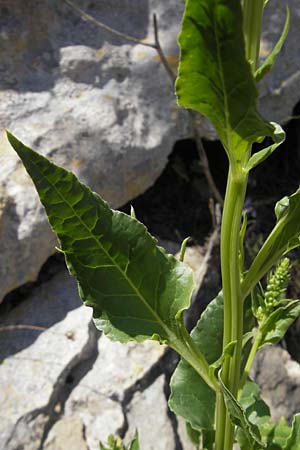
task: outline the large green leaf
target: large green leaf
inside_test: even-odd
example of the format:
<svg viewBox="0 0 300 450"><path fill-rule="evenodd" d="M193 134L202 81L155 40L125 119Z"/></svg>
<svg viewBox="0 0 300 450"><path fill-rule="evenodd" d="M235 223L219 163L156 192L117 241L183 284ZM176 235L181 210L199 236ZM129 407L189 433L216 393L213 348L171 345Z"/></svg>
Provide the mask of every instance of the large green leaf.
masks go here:
<svg viewBox="0 0 300 450"><path fill-rule="evenodd" d="M100 197L78 181L73 174L53 164L48 160L24 145L8 132L9 141L22 160L25 167L34 182L53 229L58 235L70 272L77 278L81 297L86 305L93 307L95 323L101 329L112 339L124 342L133 339L139 341L149 338L155 338L173 345L177 338L178 321L183 310L188 307L193 287L193 277L191 269L157 246L155 240L147 231L144 225L126 214L111 210Z"/></svg>
<svg viewBox="0 0 300 450"><path fill-rule="evenodd" d="M177 414L181 416L196 430L211 430L214 428L215 396L214 392L207 386L192 367L186 362L183 359L178 365L171 379L171 395L169 401L170 408ZM221 292L206 308L196 326L192 332L191 336L198 349L202 352L209 364L214 363L221 355L222 351L223 329L223 296Z"/></svg>
<svg viewBox="0 0 300 450"><path fill-rule="evenodd" d="M176 90L179 104L185 107L194 109L208 117L216 128L220 138L230 157L239 160L252 143L260 140L266 136L273 136L274 127L261 117L256 109L257 89L250 67L245 56L243 30L242 26L243 22L240 0L187 0L179 41L181 52L178 78L176 84Z"/></svg>
<svg viewBox="0 0 300 450"><path fill-rule="evenodd" d="M289 197L285 197L282 201L277 203L276 207L277 223L267 238L251 265L242 284L242 294L245 298L262 277L271 269L273 265L277 263L280 257L284 255L291 250L300 246L300 187L296 192Z"/></svg>

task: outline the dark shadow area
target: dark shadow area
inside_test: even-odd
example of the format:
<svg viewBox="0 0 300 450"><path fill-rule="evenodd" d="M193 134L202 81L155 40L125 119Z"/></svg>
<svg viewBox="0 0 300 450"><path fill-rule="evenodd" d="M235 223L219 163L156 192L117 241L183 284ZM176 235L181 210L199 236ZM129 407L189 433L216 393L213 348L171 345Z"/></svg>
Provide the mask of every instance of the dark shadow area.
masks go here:
<svg viewBox="0 0 300 450"><path fill-rule="evenodd" d="M265 236L273 227L275 223L275 218L274 209L276 202L286 195L291 195L299 187L300 177L300 120L297 118L288 122L284 127L286 134L286 140L266 161L252 171L249 178L246 207L249 208L250 232L255 236L261 235ZM300 101L294 108L293 115L297 116L300 112ZM266 142L263 144L268 144L272 142ZM261 148L256 145L256 149Z"/></svg>
<svg viewBox="0 0 300 450"><path fill-rule="evenodd" d="M1 58L0 75L0 89L10 89L23 92L31 91L38 92L49 90L54 86L56 80L60 75L61 68L59 64L61 49L71 46L85 46L100 51L106 41L115 46L123 45L127 42L81 18L70 6L59 0L2 0L0 7L0 54ZM83 0L74 0L75 4L83 10L110 27L139 39L145 39L148 30L149 10L148 0L93 1ZM94 76L90 76L92 71L99 74L99 63L90 60L83 56L82 61L79 54L80 64L76 71L75 82L94 83ZM123 80L127 73L116 73L115 76ZM114 70L119 71L115 66Z"/></svg>
<svg viewBox="0 0 300 450"><path fill-rule="evenodd" d="M188 236L192 237L190 243L203 243L211 228L211 218L208 206L209 193L206 181L199 162L197 151L194 141L190 139L186 139L177 142L172 153L169 157L169 161L163 173L158 179L155 184L151 187L143 194L126 205L122 209L129 214L131 203L134 208L138 219L146 225L151 233L158 237L176 242L180 242ZM221 190L224 186L220 177L219 182Z"/></svg>

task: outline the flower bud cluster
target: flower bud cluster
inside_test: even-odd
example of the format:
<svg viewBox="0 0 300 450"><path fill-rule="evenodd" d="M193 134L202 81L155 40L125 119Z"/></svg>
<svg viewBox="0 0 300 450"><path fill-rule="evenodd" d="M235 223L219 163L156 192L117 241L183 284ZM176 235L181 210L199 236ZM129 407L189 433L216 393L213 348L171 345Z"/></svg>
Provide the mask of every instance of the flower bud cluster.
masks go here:
<svg viewBox="0 0 300 450"><path fill-rule="evenodd" d="M269 276L265 293L265 305L268 311L272 309L278 304L278 302L284 298L290 278L290 274L291 266L289 258L283 258L280 262L273 273Z"/></svg>

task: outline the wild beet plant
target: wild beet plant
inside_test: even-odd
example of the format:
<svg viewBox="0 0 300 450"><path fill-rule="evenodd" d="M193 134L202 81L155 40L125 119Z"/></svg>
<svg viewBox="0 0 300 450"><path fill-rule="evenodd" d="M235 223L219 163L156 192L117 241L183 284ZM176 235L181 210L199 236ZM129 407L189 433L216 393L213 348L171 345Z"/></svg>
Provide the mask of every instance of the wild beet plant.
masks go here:
<svg viewBox="0 0 300 450"><path fill-rule="evenodd" d="M222 291L208 305L190 335L184 324L184 312L189 306L194 286L193 275L189 267L164 251L136 218L111 209L101 197L79 182L73 174L57 166L24 145L7 132L9 141L22 160L36 187L53 229L58 236L70 273L77 278L80 295L85 305L92 307L95 325L113 340L123 342L153 339L174 349L182 358L171 380L170 408L185 419L190 435L199 449L232 450L235 441L242 450L295 450L300 448L300 414L295 415L291 427L283 420L278 424L271 423L269 408L260 398L258 386L248 378L255 353L265 345L278 343L291 323L300 315L300 301L285 298L290 269L289 259L282 257L291 250L300 246L300 190L278 202L275 208L276 224L249 267L244 267L244 241L247 223L243 208L249 172L257 165L263 163L285 138L280 125L264 120L257 110L257 83L272 67L288 32L289 12L280 40L262 65L258 68L262 18L266 0L187 0L179 40L181 53L176 89L179 105L198 111L208 117L216 129L229 160L228 180L222 218L220 251L221 257ZM267 136L274 143L256 153L252 153L252 145L257 142L262 143ZM267 282L263 281L271 269ZM134 448L139 448L135 437Z"/></svg>

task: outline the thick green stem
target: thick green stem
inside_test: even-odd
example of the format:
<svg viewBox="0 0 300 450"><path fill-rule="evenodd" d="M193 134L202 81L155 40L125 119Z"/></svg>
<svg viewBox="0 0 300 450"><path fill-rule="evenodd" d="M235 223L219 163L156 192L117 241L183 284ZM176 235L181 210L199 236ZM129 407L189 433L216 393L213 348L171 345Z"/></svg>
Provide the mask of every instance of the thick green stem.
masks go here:
<svg viewBox="0 0 300 450"><path fill-rule="evenodd" d="M239 247L239 236L242 213L247 183L247 175L243 170L242 166L237 164L230 164L224 207L221 232L221 262L222 282L224 301L224 325L223 350L231 341L236 341L235 351L233 357L225 359L222 371L222 380L235 397L237 395L240 379L240 372L243 330L243 303L241 299L240 284ZM232 450L234 429L227 414L226 408L222 396L217 396L216 419L216 450Z"/></svg>

